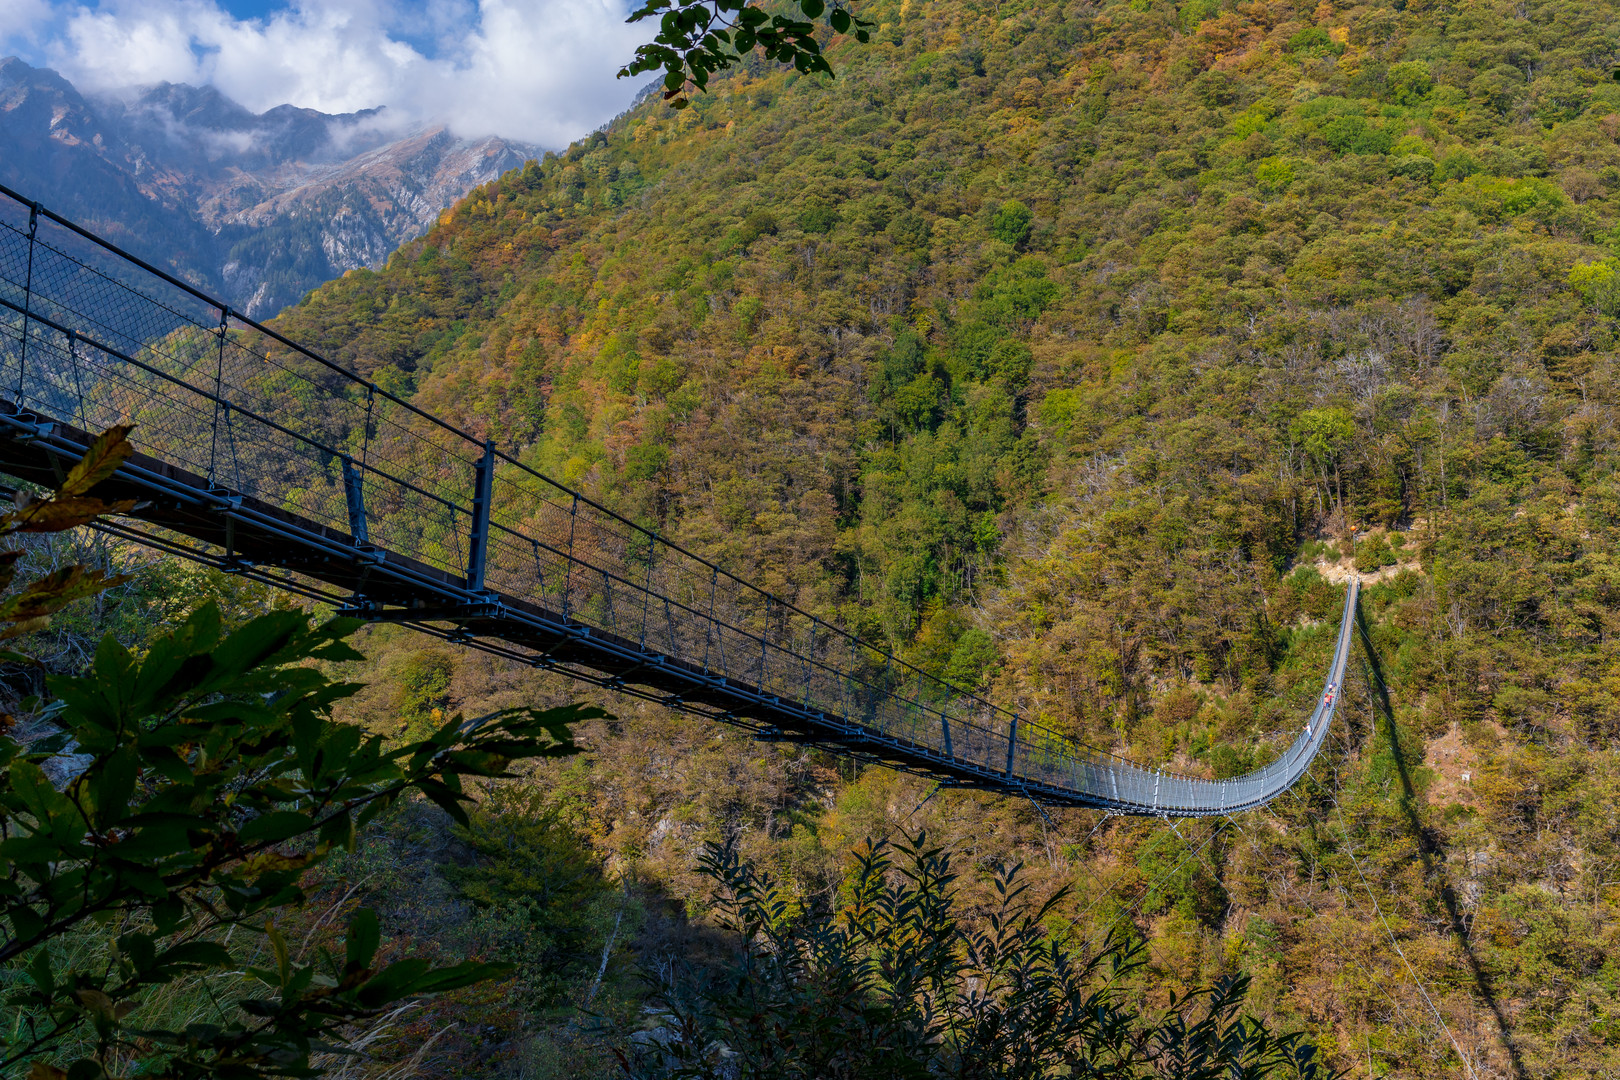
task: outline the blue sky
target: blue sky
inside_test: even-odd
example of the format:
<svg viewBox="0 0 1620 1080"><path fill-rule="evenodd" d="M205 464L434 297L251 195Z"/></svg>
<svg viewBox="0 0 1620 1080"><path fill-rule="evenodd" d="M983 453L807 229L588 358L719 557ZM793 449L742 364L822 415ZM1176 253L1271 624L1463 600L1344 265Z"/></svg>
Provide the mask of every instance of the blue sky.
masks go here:
<svg viewBox="0 0 1620 1080"><path fill-rule="evenodd" d="M211 85L257 112L285 103L337 113L381 106L392 125L411 128L441 123L466 136L496 134L558 149L625 109L642 80L617 80L614 75L652 28L624 24L630 0L96 0L0 0L0 51L55 68L87 93L166 81Z"/></svg>
<svg viewBox="0 0 1620 1080"><path fill-rule="evenodd" d="M287 5L278 3L260 2L256 0L234 0L220 5L232 15L239 19L257 19L265 17L275 11L284 9Z"/></svg>

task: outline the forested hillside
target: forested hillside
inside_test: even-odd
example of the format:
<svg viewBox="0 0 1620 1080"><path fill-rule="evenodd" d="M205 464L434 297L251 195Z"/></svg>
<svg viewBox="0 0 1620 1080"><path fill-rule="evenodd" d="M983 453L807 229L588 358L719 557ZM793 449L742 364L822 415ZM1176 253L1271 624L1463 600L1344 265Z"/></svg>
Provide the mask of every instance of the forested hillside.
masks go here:
<svg viewBox="0 0 1620 1080"><path fill-rule="evenodd" d="M1350 680L1341 738L1304 790L1230 823L1128 823L949 791L740 738L633 702L603 699L621 718L583 733L598 752L559 771L545 798L645 906L636 949L650 963L705 901L690 869L699 841L735 834L807 901L832 895L849 845L904 824L961 847L965 866L1022 856L1040 887L1077 886L1065 915L1097 933L1128 924L1148 941L1152 993L1241 969L1279 1025L1308 1029L1352 1076L1600 1077L1620 1073L1620 755L1620 458L1615 319L1620 316L1620 2L1593 0L933 2L864 5L874 40L832 44L835 79L750 61L678 112L652 101L573 147L474 192L379 272L353 271L281 317L278 327L766 586L1075 737L1197 774L1233 776L1288 742L1320 683L1341 583L1354 562L1378 669ZM415 723L435 710L567 698L573 687L394 632L368 638L379 682L350 711L369 724ZM589 1052L531 1029L519 1059L578 1075ZM428 933L415 897L399 900L395 926Z"/></svg>

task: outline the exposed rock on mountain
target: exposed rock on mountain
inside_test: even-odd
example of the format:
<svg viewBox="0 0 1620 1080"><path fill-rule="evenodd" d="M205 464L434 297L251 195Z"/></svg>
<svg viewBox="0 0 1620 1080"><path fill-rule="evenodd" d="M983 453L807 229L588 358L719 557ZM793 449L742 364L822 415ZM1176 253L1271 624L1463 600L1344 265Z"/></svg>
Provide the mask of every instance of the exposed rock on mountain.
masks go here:
<svg viewBox="0 0 1620 1080"><path fill-rule="evenodd" d="M494 137L463 139L443 128L401 132L379 109L336 115L284 105L256 115L212 88L162 84L89 99L55 72L32 67L15 57L0 59L0 182L86 223L148 259L215 291L252 316L267 316L299 298L311 288L356 267L378 265L401 243L422 233L442 210L470 189L539 154L537 148Z"/></svg>

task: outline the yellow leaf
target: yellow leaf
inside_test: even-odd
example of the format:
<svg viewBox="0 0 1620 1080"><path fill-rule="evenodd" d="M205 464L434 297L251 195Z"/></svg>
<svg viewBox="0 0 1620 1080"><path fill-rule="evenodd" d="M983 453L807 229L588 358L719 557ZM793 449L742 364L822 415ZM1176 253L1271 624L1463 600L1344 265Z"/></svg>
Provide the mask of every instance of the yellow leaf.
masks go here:
<svg viewBox="0 0 1620 1080"><path fill-rule="evenodd" d="M68 1074L63 1070L47 1062L35 1060L31 1066L27 1076L27 1080L66 1080Z"/></svg>
<svg viewBox="0 0 1620 1080"><path fill-rule="evenodd" d="M106 430L96 438L84 456L70 471L58 493L58 498L81 496L110 475L135 452L127 440L133 425L117 425Z"/></svg>
<svg viewBox="0 0 1620 1080"><path fill-rule="evenodd" d="M19 593L0 599L0 621L27 625L17 625L0 635L1 640L42 627L40 620L79 598L96 594L128 580L126 574L108 578L99 570L88 570L82 566L75 565L62 568L31 583Z"/></svg>
<svg viewBox="0 0 1620 1080"><path fill-rule="evenodd" d="M13 515L17 523L12 527L15 532L61 532L71 528L87 524L106 514L128 512L134 505L132 499L109 504L98 499L79 496L57 497L35 503Z"/></svg>
<svg viewBox="0 0 1620 1080"><path fill-rule="evenodd" d="M99 1017L110 1020L115 1018L116 1010L114 1004L109 996L102 991L87 988L74 991L73 996L77 1001L89 1011Z"/></svg>
<svg viewBox="0 0 1620 1080"><path fill-rule="evenodd" d="M272 849L260 853L245 860L240 864L241 872L248 876L266 871L300 869L310 864L317 855L313 851L295 855L286 855Z"/></svg>
<svg viewBox="0 0 1620 1080"><path fill-rule="evenodd" d="M7 640L45 629L49 624L49 618L45 616L38 616L24 619L13 624L0 633L0 640Z"/></svg>

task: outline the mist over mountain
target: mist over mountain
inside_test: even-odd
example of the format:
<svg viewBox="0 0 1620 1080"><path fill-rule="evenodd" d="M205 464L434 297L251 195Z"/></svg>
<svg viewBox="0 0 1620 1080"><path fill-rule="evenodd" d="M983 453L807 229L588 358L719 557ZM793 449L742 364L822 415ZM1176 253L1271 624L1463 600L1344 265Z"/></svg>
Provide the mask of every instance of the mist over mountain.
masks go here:
<svg viewBox="0 0 1620 1080"><path fill-rule="evenodd" d="M101 232L133 252L227 299L250 316L270 316L317 285L354 268L379 265L399 244L421 234L456 198L540 153L537 147L496 137L462 139L445 127L405 128L380 108L336 115L285 105L256 114L213 88L166 83L89 96L56 73L13 57L0 59L0 182Z"/></svg>

